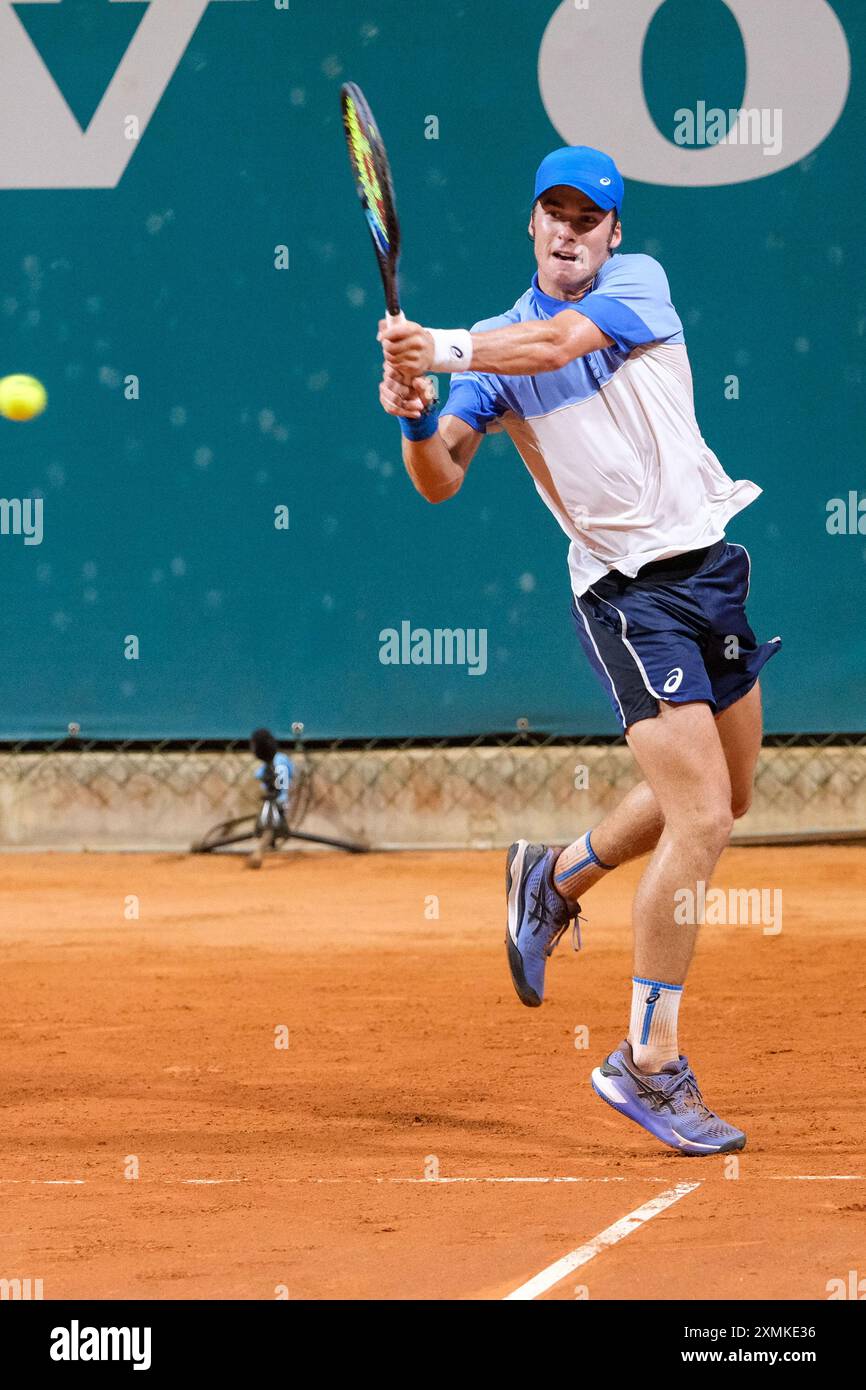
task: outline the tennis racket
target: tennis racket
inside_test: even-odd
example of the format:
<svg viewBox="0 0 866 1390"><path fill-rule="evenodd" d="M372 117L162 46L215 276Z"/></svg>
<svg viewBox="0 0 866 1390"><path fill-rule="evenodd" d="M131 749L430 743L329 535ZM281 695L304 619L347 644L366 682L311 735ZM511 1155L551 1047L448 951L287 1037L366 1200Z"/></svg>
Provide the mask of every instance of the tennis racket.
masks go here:
<svg viewBox="0 0 866 1390"><path fill-rule="evenodd" d="M367 221L383 284L388 315L392 318L402 318L399 295L397 270L400 250L400 227L396 210L390 167L385 147L366 99L360 88L354 83L345 83L341 90L342 115L352 170L359 199Z"/></svg>

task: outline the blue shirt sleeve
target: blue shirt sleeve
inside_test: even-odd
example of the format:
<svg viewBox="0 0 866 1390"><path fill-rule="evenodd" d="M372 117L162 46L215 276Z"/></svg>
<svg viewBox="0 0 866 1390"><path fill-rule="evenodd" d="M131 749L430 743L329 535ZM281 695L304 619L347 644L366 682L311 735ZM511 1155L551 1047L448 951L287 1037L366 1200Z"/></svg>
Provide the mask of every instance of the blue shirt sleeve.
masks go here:
<svg viewBox="0 0 866 1390"><path fill-rule="evenodd" d="M455 415L467 422L471 427L480 433L486 433L488 426L495 422L505 411L507 407L498 394L495 377L470 371L453 374L448 399L440 415Z"/></svg>
<svg viewBox="0 0 866 1390"><path fill-rule="evenodd" d="M634 254L614 258L595 290L574 305L575 310L591 320L624 351L655 341L682 343L684 339L681 322L672 304L667 277L661 265L650 256Z"/></svg>

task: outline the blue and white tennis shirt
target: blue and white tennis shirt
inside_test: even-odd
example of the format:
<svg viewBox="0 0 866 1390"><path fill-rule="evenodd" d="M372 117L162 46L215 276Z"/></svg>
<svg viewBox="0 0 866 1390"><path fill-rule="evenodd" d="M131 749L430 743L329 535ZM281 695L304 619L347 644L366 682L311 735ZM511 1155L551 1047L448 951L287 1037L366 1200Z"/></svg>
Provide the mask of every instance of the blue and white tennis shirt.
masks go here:
<svg viewBox="0 0 866 1390"><path fill-rule="evenodd" d="M761 494L753 481L732 481L702 437L695 415L692 378L681 322L672 304L667 278L659 262L645 254L614 255L600 268L590 292L578 302L558 300L540 291L536 274L529 289L506 314L477 323L471 331L480 333L518 323L548 319L569 308L591 319L615 344L572 361L561 369L532 376L502 376L472 371L455 374L443 415L455 414L481 433L505 428L528 467L541 497L571 541L569 563L573 592L579 596L611 568L632 577L646 563L710 545L722 538L727 521Z"/></svg>
<svg viewBox="0 0 866 1390"><path fill-rule="evenodd" d="M289 795L294 773L293 760L283 752L277 752L272 760L275 772L275 784L277 791L277 803L282 807L286 807L289 801ZM253 775L264 783L267 775L268 765L263 762Z"/></svg>

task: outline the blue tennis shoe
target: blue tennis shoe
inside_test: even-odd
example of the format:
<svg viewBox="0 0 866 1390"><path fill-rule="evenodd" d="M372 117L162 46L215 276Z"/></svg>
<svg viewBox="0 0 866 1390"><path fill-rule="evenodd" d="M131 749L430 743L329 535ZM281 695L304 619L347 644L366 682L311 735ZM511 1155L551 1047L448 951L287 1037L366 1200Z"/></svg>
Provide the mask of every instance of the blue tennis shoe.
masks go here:
<svg viewBox="0 0 866 1390"><path fill-rule="evenodd" d="M746 1134L728 1124L706 1106L687 1058L681 1055L678 1062L669 1062L657 1073L643 1073L635 1065L631 1046L626 1040L591 1074L592 1086L596 1093L612 1107L646 1129L663 1143L684 1154L695 1156L726 1153L743 1149L746 1143Z"/></svg>
<svg viewBox="0 0 866 1390"><path fill-rule="evenodd" d="M539 1007L543 1001L546 961L570 923L574 922L575 950L580 948L579 905L567 902L553 885L553 870L559 855L559 850L521 840L511 845L508 852L506 878L507 904L507 926L506 941L509 965L514 986L521 1001L529 1007Z"/></svg>

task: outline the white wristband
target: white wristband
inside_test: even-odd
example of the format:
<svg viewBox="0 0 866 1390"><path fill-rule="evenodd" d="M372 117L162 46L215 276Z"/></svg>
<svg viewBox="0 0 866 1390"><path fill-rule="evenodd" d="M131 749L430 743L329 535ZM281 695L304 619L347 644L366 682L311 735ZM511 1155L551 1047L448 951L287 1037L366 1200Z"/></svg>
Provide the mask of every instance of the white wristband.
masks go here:
<svg viewBox="0 0 866 1390"><path fill-rule="evenodd" d="M428 329L434 341L434 359L431 370L437 372L456 372L468 370L471 365L473 350L471 333L462 329L448 330Z"/></svg>

